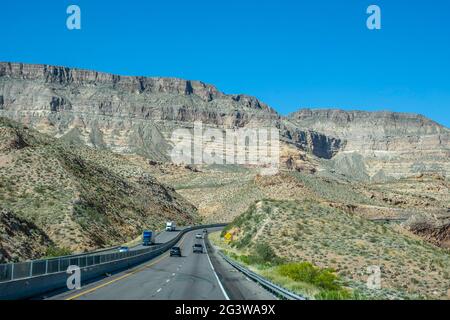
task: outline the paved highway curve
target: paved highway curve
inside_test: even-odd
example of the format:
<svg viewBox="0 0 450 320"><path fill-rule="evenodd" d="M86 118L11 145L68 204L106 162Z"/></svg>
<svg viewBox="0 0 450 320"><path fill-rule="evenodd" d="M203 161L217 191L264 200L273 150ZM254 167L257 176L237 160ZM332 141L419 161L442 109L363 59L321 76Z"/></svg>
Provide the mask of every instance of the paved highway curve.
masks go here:
<svg viewBox="0 0 450 320"><path fill-rule="evenodd" d="M170 231L172 232L167 231L163 231L156 235L155 240L155 244L162 244L167 242L175 238L179 234L181 230L182 230L188 227L180 227L182 228L177 228L177 231ZM138 250L148 248L148 246L143 246L142 244L138 244L138 245L131 247L130 246L130 251Z"/></svg>
<svg viewBox="0 0 450 320"><path fill-rule="evenodd" d="M67 292L47 297L48 299L69 300L189 300L211 300L274 299L274 297L264 289L240 273L223 260L220 256L214 253L210 245L207 245L208 253L196 254L192 252L192 245L198 242L206 245L205 240L195 239L195 234L203 232L198 230L186 233L177 245L181 247L183 257L170 257L168 252L147 262L125 271L84 286L80 290ZM221 228L211 228L209 232L217 231ZM174 231L173 236L177 235Z"/></svg>

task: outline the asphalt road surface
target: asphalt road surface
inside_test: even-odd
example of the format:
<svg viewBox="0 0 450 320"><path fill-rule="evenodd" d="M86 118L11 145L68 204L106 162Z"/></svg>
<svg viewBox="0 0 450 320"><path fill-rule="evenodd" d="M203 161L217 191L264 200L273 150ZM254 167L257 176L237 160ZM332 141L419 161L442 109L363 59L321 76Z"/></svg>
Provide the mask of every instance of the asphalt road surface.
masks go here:
<svg viewBox="0 0 450 320"><path fill-rule="evenodd" d="M156 236L155 239L155 245L158 244L162 244L167 242L171 240L177 236L183 228L179 228L181 229L177 229L177 231L170 231L172 232L167 231L163 231ZM135 246L129 248L130 251L138 250L142 249L149 248L148 246L144 246L141 244L139 244Z"/></svg>
<svg viewBox="0 0 450 320"><path fill-rule="evenodd" d="M274 297L263 288L246 277L232 267L214 252L213 248L202 239L196 239L195 234L202 233L202 229L186 233L177 245L181 247L182 257L170 257L168 252L145 263L128 270L89 284L76 291L66 292L47 298L51 299L74 300L197 300L211 300L274 299ZM202 243L205 248L205 253L192 253L193 243ZM170 232L165 236L169 241L172 236L176 236L177 232ZM210 233L221 229L209 229Z"/></svg>
<svg viewBox="0 0 450 320"><path fill-rule="evenodd" d="M155 240L155 245L157 244L161 244L169 241L176 237L179 233L179 232L188 227L180 227L175 231L162 231L158 234L156 235ZM99 249L98 251L94 251L90 252L77 254L76 256L87 256L103 254L107 254L114 253L119 251L119 248L114 248L112 249ZM148 246L143 246L142 243L128 248L131 251L138 250L148 248Z"/></svg>

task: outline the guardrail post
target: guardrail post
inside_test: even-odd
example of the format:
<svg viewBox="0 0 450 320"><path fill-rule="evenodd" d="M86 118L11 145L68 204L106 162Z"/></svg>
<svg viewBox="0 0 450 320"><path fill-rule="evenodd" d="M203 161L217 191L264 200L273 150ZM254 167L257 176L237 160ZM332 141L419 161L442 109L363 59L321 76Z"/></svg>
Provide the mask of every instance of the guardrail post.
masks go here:
<svg viewBox="0 0 450 320"><path fill-rule="evenodd" d="M45 274L48 274L48 258L46 261L45 270Z"/></svg>
<svg viewBox="0 0 450 320"><path fill-rule="evenodd" d="M9 280L13 280L14 278L14 265L16 264L12 263L11 266L11 279Z"/></svg>
<svg viewBox="0 0 450 320"><path fill-rule="evenodd" d="M58 258L58 272L61 272L61 258Z"/></svg>
<svg viewBox="0 0 450 320"><path fill-rule="evenodd" d="M31 261L30 270L29 277L32 277L33 271L33 261Z"/></svg>

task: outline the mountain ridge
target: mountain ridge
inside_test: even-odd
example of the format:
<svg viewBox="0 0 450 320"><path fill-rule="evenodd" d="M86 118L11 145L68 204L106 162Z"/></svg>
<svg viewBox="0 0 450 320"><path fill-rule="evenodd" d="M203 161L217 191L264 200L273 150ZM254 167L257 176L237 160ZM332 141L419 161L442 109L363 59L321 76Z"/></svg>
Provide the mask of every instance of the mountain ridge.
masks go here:
<svg viewBox="0 0 450 320"><path fill-rule="evenodd" d="M198 80L167 76L157 76L125 75L95 70L86 68L68 67L58 65L42 64L30 64L19 62L12 62L0 61L0 76L18 77L20 76L24 79L44 79L50 82L60 81L69 83L74 82L97 82L104 83L111 82L115 83L124 82L130 82L135 85L141 85L140 90L145 91L145 81L158 81L165 80L181 86L169 87L178 93L193 94L204 97L208 94L215 98L217 97L228 96L238 100L245 98L254 100L258 104L266 107L270 112L275 114L279 117L289 119L304 112L327 113L343 113L349 115L364 114L379 115L383 114L400 117L417 118L433 122L433 123L450 131L450 128L422 114L417 113L392 111L387 109L370 111L358 109L347 109L336 107L301 107L296 111L283 115L278 111L254 96L249 95L242 93L234 94L226 93L218 89L217 86ZM42 71L41 75L32 71ZM137 84L131 80L138 80Z"/></svg>
<svg viewBox="0 0 450 320"><path fill-rule="evenodd" d="M347 111L338 109L302 109L287 116L280 115L276 110L252 96L224 94L214 86L197 81L172 78L123 76L74 68L2 62L0 66L0 115L24 123L52 136L123 154L137 154L153 160L170 161L171 135L175 129L192 129L194 122L202 122L204 127L229 128L250 128L275 127L279 129L282 142L301 152L307 152L320 159L329 160L323 168L334 170L356 179L380 179L395 178L430 172L449 175L450 165L446 160L450 153L450 131L436 122L420 115L390 112Z"/></svg>
<svg viewBox="0 0 450 320"><path fill-rule="evenodd" d="M92 131L100 144L118 152L138 153L157 160L168 160L169 137L174 128L192 127L193 122L200 121L206 125L224 128L260 127L277 126L285 138L298 147L310 151L319 157L330 158L337 152L340 146L340 140L314 132L294 128L273 109L253 97L246 95L227 95L220 92L214 87L198 82L176 79L132 77L124 77L103 73L43 65L0 63L0 113L7 117L39 127L52 136L77 135L75 138L92 146L96 145L92 138ZM75 133L70 131L77 128Z"/></svg>
<svg viewBox="0 0 450 320"><path fill-rule="evenodd" d="M190 79L185 79L173 76L157 76L125 75L101 71L97 71L87 68L67 67L58 65L42 64L30 64L19 62L12 62L0 61L0 76L21 76L25 79L40 79L39 75L31 72L34 68L43 72L42 77L52 82L57 80L71 82L116 82L138 80L134 85L144 85L143 91L145 91L145 81L153 81L165 80L175 83L179 83L183 89L176 92L184 92L187 94L196 94L200 96L206 96L205 92L199 90L204 89L214 97L228 96L233 97L238 100L244 98L252 99L265 106L273 113L282 118L291 118L297 114L307 111L313 111L318 113L327 112L338 112L348 114L370 114L374 115L379 114L395 115L399 117L420 118L431 122L450 131L448 127L420 113L402 112L392 111L388 109L383 109L371 111L356 109L348 109L336 107L301 107L296 111L283 115L276 109L263 102L256 97L242 93L238 93L232 94L223 92L214 85L200 80ZM176 86L171 89L178 89ZM138 81L144 81L143 83Z"/></svg>
<svg viewBox="0 0 450 320"><path fill-rule="evenodd" d="M325 114L330 115L342 115L346 116L348 123L363 116L371 115L377 118L381 118L385 115L385 118L399 119L418 120L443 129L446 131L450 131L450 128L447 127L439 122L419 113L405 112L399 112L388 110L377 110L371 111L354 109L350 110L345 109L341 108L325 108L320 107L316 108L301 108L296 111L290 113L285 117L289 118L293 118L310 115L312 114L321 115Z"/></svg>
<svg viewBox="0 0 450 320"><path fill-rule="evenodd" d="M101 72L89 69L73 68L43 64L35 64L0 62L0 77L5 77L20 78L24 80L45 80L46 82L53 83L69 84L74 83L82 84L91 83L112 83L115 85L122 84L140 92L144 92L147 90L154 91L170 89L167 92L174 93L183 93L187 95L194 94L202 98L206 101L210 101L216 98L227 96L237 100L246 99L250 100L250 106L254 106L258 108L267 110L278 115L276 111L255 97L243 94L226 94L218 90L216 86L197 80L188 80L176 77L133 76L125 75L121 75L105 72Z"/></svg>

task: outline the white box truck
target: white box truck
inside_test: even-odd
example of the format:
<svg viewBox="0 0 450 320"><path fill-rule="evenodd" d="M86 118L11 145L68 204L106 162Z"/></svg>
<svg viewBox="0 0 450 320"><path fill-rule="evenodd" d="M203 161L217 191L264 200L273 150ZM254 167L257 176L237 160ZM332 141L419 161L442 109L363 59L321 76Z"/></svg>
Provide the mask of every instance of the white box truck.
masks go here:
<svg viewBox="0 0 450 320"><path fill-rule="evenodd" d="M167 222L166 223L166 231L176 231L176 226L175 222L171 221Z"/></svg>

